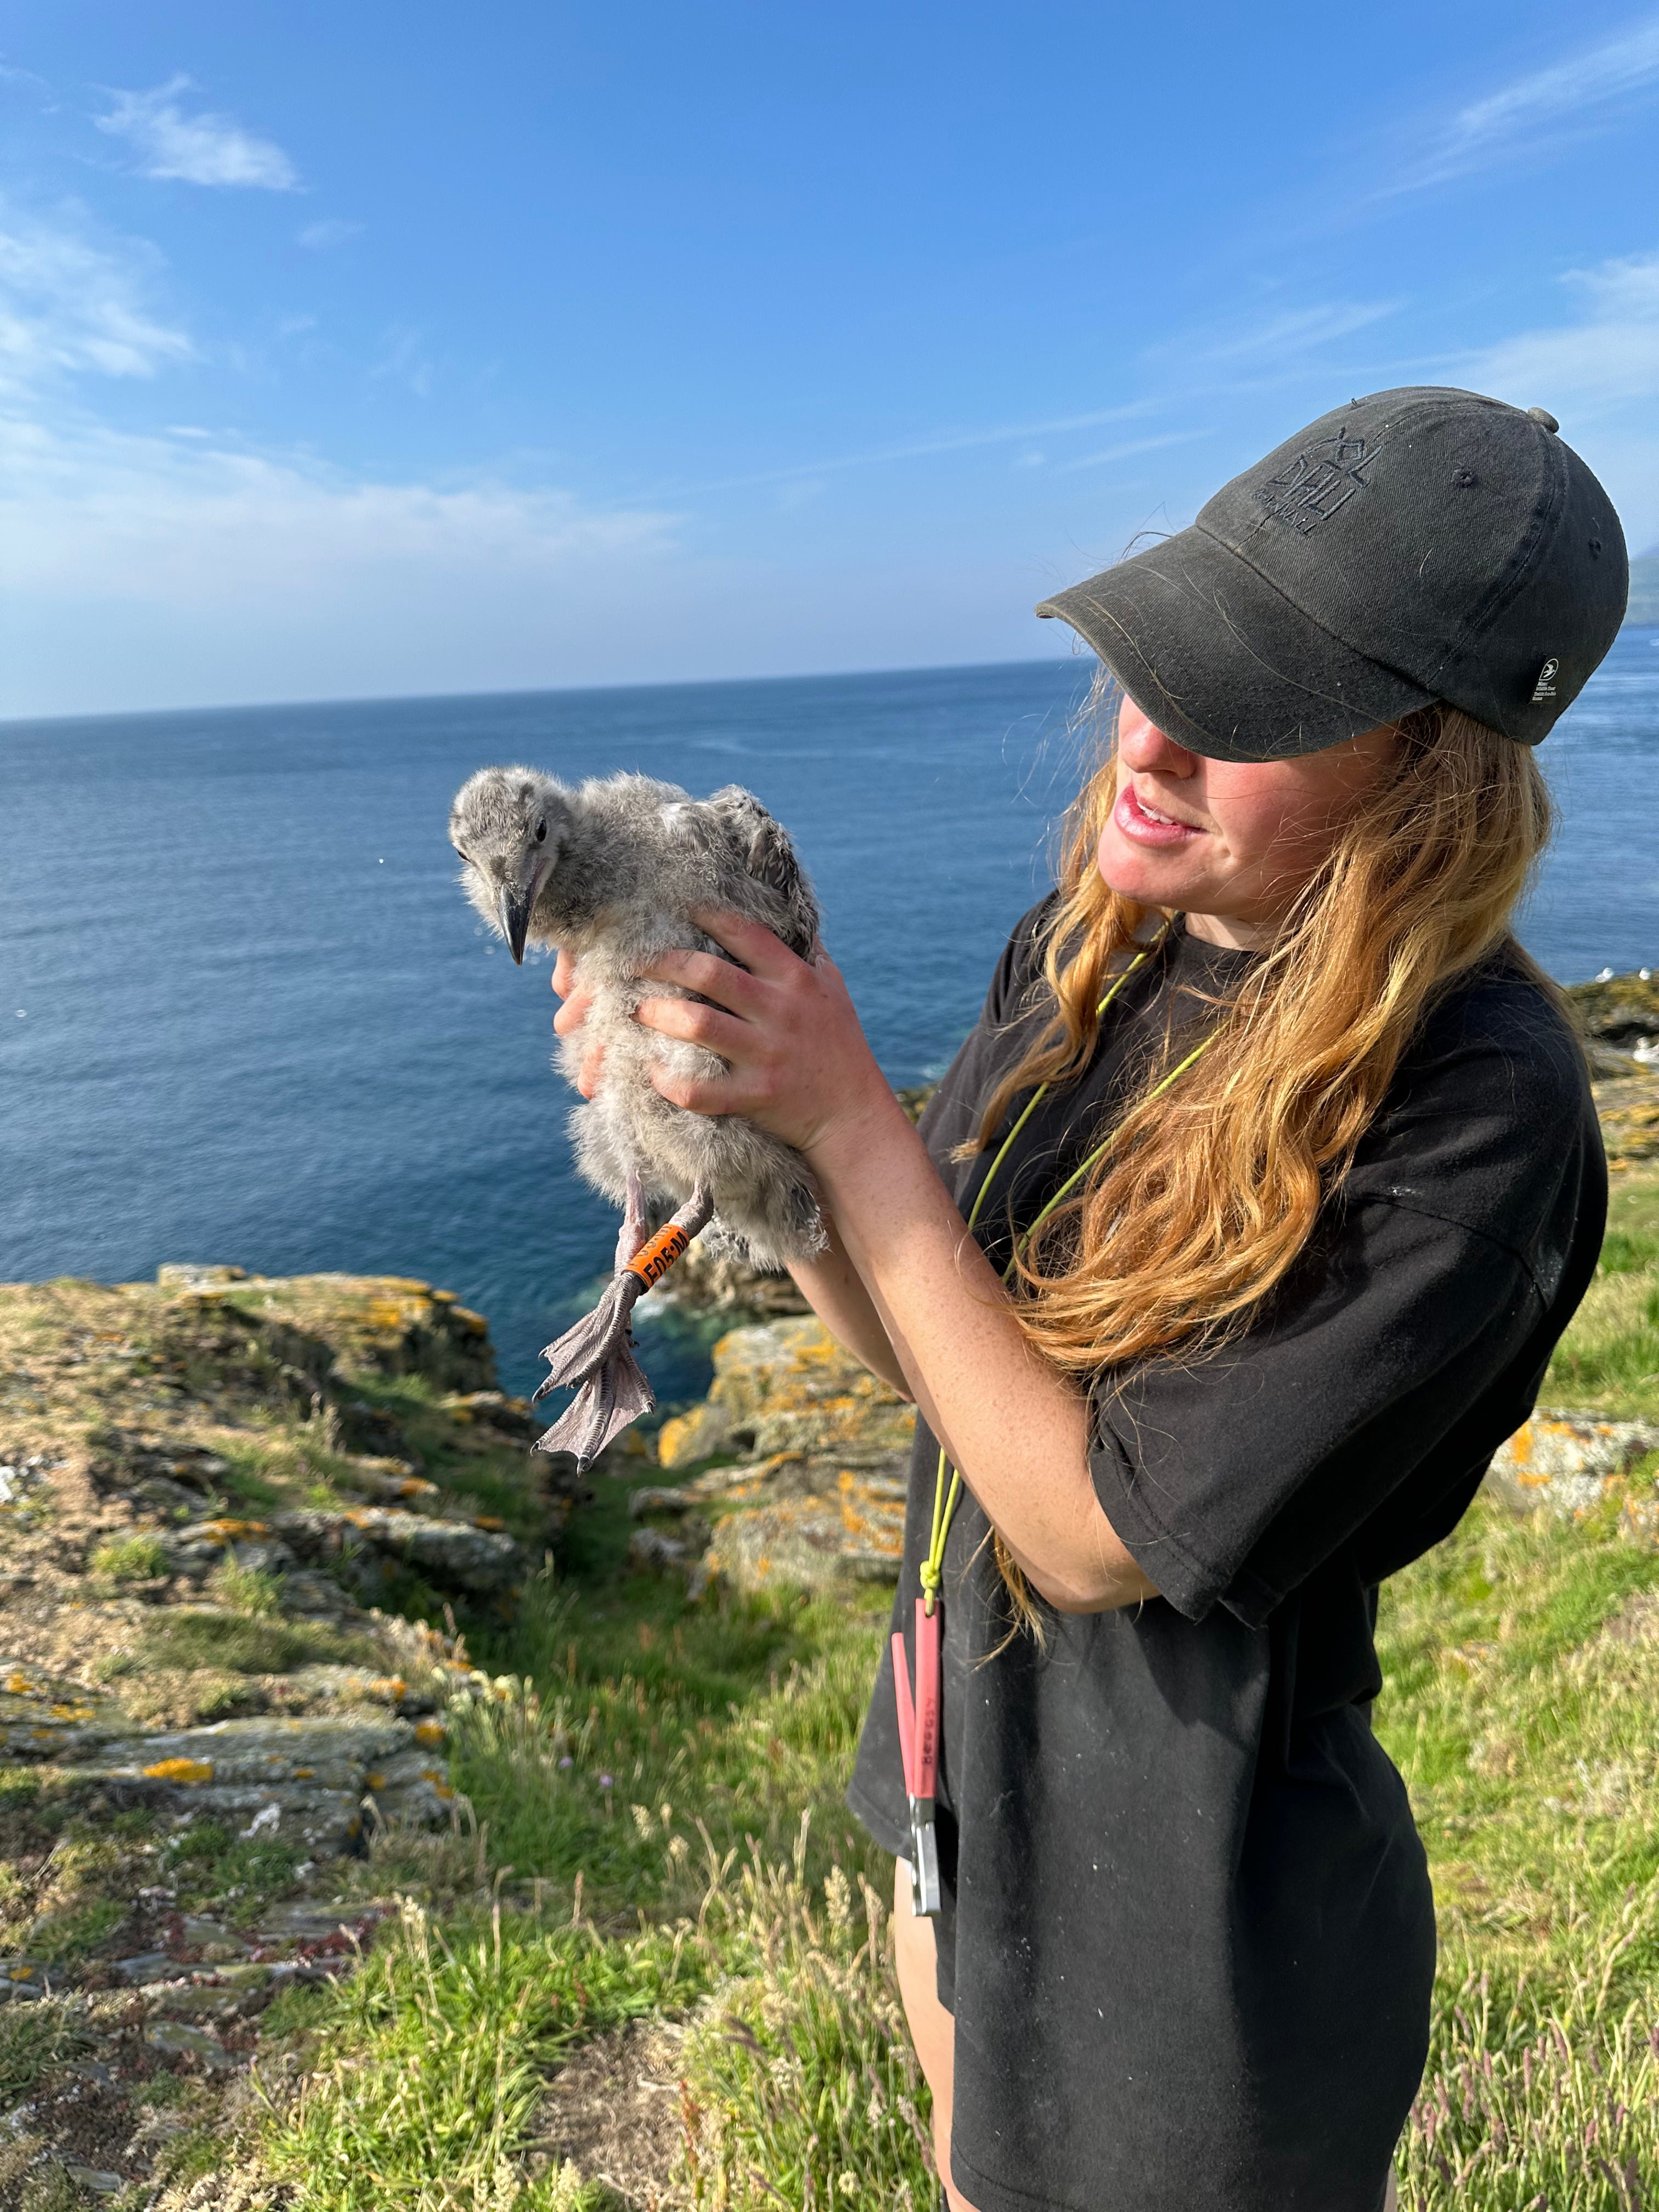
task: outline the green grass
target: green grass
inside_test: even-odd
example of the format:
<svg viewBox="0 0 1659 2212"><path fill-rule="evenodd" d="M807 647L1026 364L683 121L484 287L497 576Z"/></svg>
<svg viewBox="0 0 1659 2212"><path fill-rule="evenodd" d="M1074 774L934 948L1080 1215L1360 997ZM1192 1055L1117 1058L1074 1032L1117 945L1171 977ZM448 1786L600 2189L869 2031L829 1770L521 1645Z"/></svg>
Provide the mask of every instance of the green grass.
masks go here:
<svg viewBox="0 0 1659 2212"><path fill-rule="evenodd" d="M836 1855L859 1867L867 1850L841 1801L879 1646L878 1620L789 1594L690 1609L670 1584L612 1587L599 1603L542 1581L527 1591L516 1640L524 1674L501 1680L496 1698L457 1715L452 1729L452 1773L487 1826L492 1861L568 1887L580 1872L594 1911L659 1910L675 1899L662 1860L662 1819L702 1821L722 1848L753 1834L772 1848L785 1848L805 1809L814 1814L815 1869Z"/></svg>
<svg viewBox="0 0 1659 2212"><path fill-rule="evenodd" d="M839 1855L854 1873L876 1857L842 1801L891 1601L885 1591L867 1591L850 1605L785 1589L758 1598L713 1595L692 1607L678 1581L628 1572L628 1486L596 1474L593 1502L578 1516L558 1573L533 1577L512 1622L472 1638L479 1664L499 1678L497 1698L454 1717L452 1771L488 1831L491 1862L570 1887L580 1871L592 1909L629 1912L669 1900L659 1838L641 1835L632 1806L656 1816L665 1802L683 1825L702 1820L722 1850L753 1834L775 1850L787 1850L805 1812L811 1814L815 1874Z"/></svg>
<svg viewBox="0 0 1659 2212"><path fill-rule="evenodd" d="M252 1926L270 1900L291 1890L295 1869L304 1856L299 1847L263 1838L243 1838L219 1821L202 1817L168 1838L161 1856L162 1870L175 1890L179 1905L185 1911L217 1912L238 1926Z"/></svg>
<svg viewBox="0 0 1659 2212"><path fill-rule="evenodd" d="M1599 1265L1605 1273L1627 1273L1651 1268L1659 1259L1659 1238L1636 1231L1610 1230L1602 1244Z"/></svg>
<svg viewBox="0 0 1659 2212"><path fill-rule="evenodd" d="M501 2177L522 2147L549 2069L582 2038L659 2010L684 2010L707 1986L710 1946L688 1923L609 1941L589 1927L547 1925L539 1917L491 1915L441 1927L410 1904L396 1933L342 1989L326 2039L341 2050L309 2075L297 2100L276 2114L267 2152L270 2166L292 2186L296 2212L380 2212L392 2203L439 2207L466 2202L552 2208L562 2202L552 2178L544 2189L510 2194Z"/></svg>
<svg viewBox="0 0 1659 2212"><path fill-rule="evenodd" d="M1608 1230L1613 1234L1646 1237L1659 1242L1659 1167L1645 1166L1630 1170L1613 1178L1609 1196Z"/></svg>
<svg viewBox="0 0 1659 2212"><path fill-rule="evenodd" d="M1641 1599L1659 1587L1659 1554L1621 1539L1608 1508L1597 1522L1515 1522L1483 1498L1449 1540L1384 1589L1379 1642L1386 1686L1375 1713L1378 1735L1406 1778L1434 1870L1443 1939L1508 1988L1525 1974L1535 1988L1564 1998L1583 1958L1619 1925L1632 1894L1659 1893L1659 1601ZM1659 1990L1659 1939L1644 1932L1620 1954L1612 1994L1626 1999Z"/></svg>
<svg viewBox="0 0 1659 2212"><path fill-rule="evenodd" d="M64 1964L88 1955L131 1917L131 1906L126 1899L109 1895L96 1895L82 1899L35 1921L27 1937L30 1952L52 1964Z"/></svg>
<svg viewBox="0 0 1659 2212"><path fill-rule="evenodd" d="M1608 1224L1596 1278L1554 1354L1540 1394L1540 1402L1553 1407L1594 1408L1618 1418L1659 1418L1659 1170L1632 1170L1614 1178L1609 1200Z"/></svg>
<svg viewBox="0 0 1659 2212"><path fill-rule="evenodd" d="M169 1565L167 1549L160 1536L143 1532L104 1540L94 1551L90 1563L93 1573L115 1583L148 1581L166 1574Z"/></svg>
<svg viewBox="0 0 1659 2212"><path fill-rule="evenodd" d="M1659 1275L1644 1269L1611 1271L1598 1276L1553 1358L1545 1385L1544 1402L1553 1405L1593 1407L1621 1419L1659 1416Z"/></svg>
<svg viewBox="0 0 1659 2212"><path fill-rule="evenodd" d="M157 1667L182 1669L213 1668L236 1674L281 1674L310 1662L370 1662L374 1649L367 1638L355 1638L324 1624L301 1624L260 1614L178 1608L161 1613L143 1627L143 1662Z"/></svg>
<svg viewBox="0 0 1659 2212"><path fill-rule="evenodd" d="M293 2188L295 2212L356 2212L361 2205L505 2207L515 2212L599 2212L615 2203L571 2171L541 2172L532 2151L538 2101L574 2043L649 2011L683 2021L680 2187L692 2203L735 2212L856 2203L915 2212L933 2202L926 2094L903 2030L881 1902L890 1870L841 1802L887 1613L880 1592L841 1605L789 1593L689 1604L678 1583L628 1574L626 1491L601 1479L555 1577L533 1581L514 1620L471 1634L495 1693L453 1718L453 1770L470 1810L455 1838L386 1846L363 1881L397 1880L426 1895L354 1982L284 1999L268 2025L310 2068L297 2100L273 2094L258 2153ZM1659 1553L1620 1532L1616 1498L1583 1522L1514 1520L1483 1497L1449 1539L1384 1589L1378 1636L1386 1681L1375 1725L1408 1783L1436 1881L1442 1952L1430 2064L1397 2160L1405 2212L1629 2212L1659 2194ZM1542 1401L1659 1416L1659 1171L1618 1183L1603 1267L1546 1382Z"/></svg>
<svg viewBox="0 0 1659 2212"><path fill-rule="evenodd" d="M46 1998L31 2001L9 2002L0 2008L0 2110L9 2110L31 2094L45 2075L88 2046L84 2022L74 2000Z"/></svg>
<svg viewBox="0 0 1659 2212"><path fill-rule="evenodd" d="M808 1827L803 1823L792 1854L775 1862L754 1844L741 1864L702 1840L697 1915L611 1936L534 1912L475 1910L443 1927L416 1905L351 1982L271 2021L307 2040L315 2062L295 2100L270 2099L264 2160L292 2189L294 2212L369 2212L388 2205L503 2204L519 2212L598 2212L611 2201L568 2169L523 2179L525 2146L550 2070L581 2039L647 2015L690 2016L682 2057L685 2181L694 2204L729 2208L845 2201L913 2209L931 2204L925 2092L904 2032L878 1893L834 1867L820 1888L807 1881ZM657 1848L677 1868L690 1855L683 1836Z"/></svg>
<svg viewBox="0 0 1659 2212"><path fill-rule="evenodd" d="M903 2033L879 1902L886 1868L840 1810L840 1797L879 1640L876 1616L793 1598L689 1607L672 1583L621 1576L615 1498L599 1508L581 1579L538 1586L487 1659L502 1669L495 1696L459 1723L456 1763L484 1829L468 1881L534 1878L543 1915L507 1909L486 1943L470 1905L434 1981L424 1966L442 1923L422 1920L367 1978L319 2001L302 2033L327 2054L300 2118L275 2116L266 2150L297 2183L297 2212L356 2212L369 2172L386 2204L489 2201L488 2188L525 2212L583 2202L574 2177L528 2175L526 2143L538 2089L571 2039L615 2023L624 1999L685 2013L683 2185L697 2206L930 2205L926 2095ZM1513 1521L1481 1499L1454 1536L1384 1591L1378 1733L1407 1778L1435 1874L1443 1945L1432 2059L1399 2157L1405 2206L1423 2212L1626 2212L1631 2160L1650 2189L1659 2172L1659 1636L1628 1635L1629 1604L1659 1589L1659 1556L1619 1536L1610 1510L1591 1524ZM387 2116L385 2108L416 2052L428 2069ZM648 1994L667 1943L683 1942L672 1982ZM544 1999L574 1984L587 1996L555 2018ZM580 1949L567 1923L581 1875ZM345 2164L322 2154L325 2141L351 2144ZM817 1811L796 1850L802 1806Z"/></svg>
<svg viewBox="0 0 1659 2212"><path fill-rule="evenodd" d="M693 2203L699 2207L853 2204L921 2212L934 2202L926 2089L908 2037L890 1963L882 1899L866 1881L857 1893L837 1866L817 1896L804 1879L805 1834L790 1864L769 1863L753 1853L732 1894L725 1877L710 1885L710 1903L728 1916L720 1923L726 1972L717 2001L703 2008L684 2045L684 2163Z"/></svg>
<svg viewBox="0 0 1659 2212"><path fill-rule="evenodd" d="M1489 1978L1471 1971L1456 1990L1443 1990L1425 2078L1396 2154L1401 2204L1413 2212L1641 2212L1659 2176L1659 2023L1650 1973L1646 1993L1621 2008L1610 1996L1626 1943L1648 1934L1654 1905L1650 1895L1627 1908L1627 1926L1586 1948L1568 1992L1550 2002L1523 1989L1504 2000L1495 2000Z"/></svg>

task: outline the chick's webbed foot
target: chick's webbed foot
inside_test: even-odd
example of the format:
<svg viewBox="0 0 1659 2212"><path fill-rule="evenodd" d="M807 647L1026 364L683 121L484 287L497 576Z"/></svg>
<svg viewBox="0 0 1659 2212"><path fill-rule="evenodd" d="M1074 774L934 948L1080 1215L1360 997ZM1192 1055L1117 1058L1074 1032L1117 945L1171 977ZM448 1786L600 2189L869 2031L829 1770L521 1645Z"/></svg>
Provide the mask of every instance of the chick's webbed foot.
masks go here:
<svg viewBox="0 0 1659 2212"><path fill-rule="evenodd" d="M657 1237L633 1250L618 1267L595 1309L543 1352L550 1370L534 1395L534 1403L556 1387L574 1387L577 1394L563 1414L538 1441L537 1451L573 1453L583 1472L621 1430L655 1407L654 1393L634 1356L629 1324L633 1307L707 1224L713 1212L710 1196L700 1189ZM635 1236L632 1186L622 1238L630 1240Z"/></svg>

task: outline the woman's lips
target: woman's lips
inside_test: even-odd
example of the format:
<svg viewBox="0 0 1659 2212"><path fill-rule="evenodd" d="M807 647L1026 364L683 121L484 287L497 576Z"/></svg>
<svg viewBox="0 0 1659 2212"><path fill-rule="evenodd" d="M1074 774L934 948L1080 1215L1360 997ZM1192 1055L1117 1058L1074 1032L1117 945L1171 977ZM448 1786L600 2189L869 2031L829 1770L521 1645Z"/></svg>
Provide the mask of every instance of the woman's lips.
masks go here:
<svg viewBox="0 0 1659 2212"><path fill-rule="evenodd" d="M1144 846L1166 848L1179 845L1203 834L1191 824L1168 819L1161 820L1147 811L1136 796L1132 782L1125 781L1114 807L1114 823L1124 836Z"/></svg>

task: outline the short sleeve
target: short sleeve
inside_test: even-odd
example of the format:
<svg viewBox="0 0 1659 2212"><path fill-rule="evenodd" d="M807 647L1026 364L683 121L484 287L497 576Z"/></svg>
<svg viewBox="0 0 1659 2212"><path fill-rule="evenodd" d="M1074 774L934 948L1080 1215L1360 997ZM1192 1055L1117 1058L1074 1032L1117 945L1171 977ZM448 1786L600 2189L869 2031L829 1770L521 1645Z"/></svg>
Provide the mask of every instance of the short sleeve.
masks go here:
<svg viewBox="0 0 1659 2212"><path fill-rule="evenodd" d="M1437 1461L1465 1480L1464 1502L1495 1449L1528 1413L1548 1355L1589 1281L1605 1218L1605 1170L1577 1047L1540 993L1493 987L1451 1008L1414 1054L1298 1261L1244 1335L1208 1359L1151 1361L1097 1395L1091 1468L1103 1510L1143 1571L1178 1612L1200 1620L1216 1603L1256 1626L1309 1575L1362 1530L1425 1463Z"/></svg>

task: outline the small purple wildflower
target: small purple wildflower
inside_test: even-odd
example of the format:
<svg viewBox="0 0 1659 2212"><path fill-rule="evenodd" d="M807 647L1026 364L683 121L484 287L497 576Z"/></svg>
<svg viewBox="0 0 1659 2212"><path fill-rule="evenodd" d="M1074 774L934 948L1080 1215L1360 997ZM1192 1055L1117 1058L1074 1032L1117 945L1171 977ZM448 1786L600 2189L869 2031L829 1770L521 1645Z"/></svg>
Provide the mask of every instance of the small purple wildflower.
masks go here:
<svg viewBox="0 0 1659 2212"><path fill-rule="evenodd" d="M614 1786L613 1778L609 1773L602 1773L599 1778L599 1784L601 1790L608 1791Z"/></svg>
<svg viewBox="0 0 1659 2212"><path fill-rule="evenodd" d="M560 1770L570 1770L574 1765L574 1759L568 1754L560 1758L557 1763Z"/></svg>

